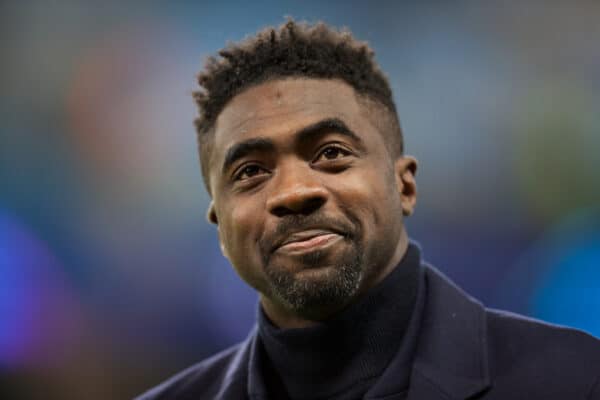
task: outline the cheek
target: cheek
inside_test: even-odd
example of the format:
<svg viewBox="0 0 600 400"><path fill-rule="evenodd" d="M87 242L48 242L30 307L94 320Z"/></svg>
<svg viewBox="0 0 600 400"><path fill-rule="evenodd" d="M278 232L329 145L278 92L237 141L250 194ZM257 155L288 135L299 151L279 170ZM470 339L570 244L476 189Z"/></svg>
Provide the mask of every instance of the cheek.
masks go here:
<svg viewBox="0 0 600 400"><path fill-rule="evenodd" d="M237 206L226 208L230 212L225 213L221 221L221 240L229 252L231 257L243 259L248 256L240 253L249 249L247 242L253 240L253 234L259 224L258 216L259 214L250 210L241 203L238 203Z"/></svg>
<svg viewBox="0 0 600 400"><path fill-rule="evenodd" d="M363 170L340 181L338 188L341 204L349 211L360 219L364 229L371 231L381 229L388 225L401 215L401 207L393 173L384 173L382 169L367 171Z"/></svg>
<svg viewBox="0 0 600 400"><path fill-rule="evenodd" d="M230 211L221 218L219 224L221 241L227 253L230 263L239 276L243 280L252 287L261 292L267 289L264 277L260 254L258 247L258 235L262 230L262 225L261 214L257 210L245 208L242 203L238 202L237 206L226 209Z"/></svg>

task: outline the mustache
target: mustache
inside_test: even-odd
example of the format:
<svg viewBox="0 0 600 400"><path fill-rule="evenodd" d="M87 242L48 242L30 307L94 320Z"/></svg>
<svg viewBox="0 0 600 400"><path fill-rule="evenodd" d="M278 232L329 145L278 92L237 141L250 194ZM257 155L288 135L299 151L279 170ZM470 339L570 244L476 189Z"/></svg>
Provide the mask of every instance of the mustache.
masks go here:
<svg viewBox="0 0 600 400"><path fill-rule="evenodd" d="M265 232L259 242L259 247L264 255L269 254L275 250L280 245L292 234L312 229L320 229L330 231L341 235L348 239L353 239L356 235L356 230L355 225L344 219L326 216L326 215L289 215L282 218L273 231L269 232Z"/></svg>

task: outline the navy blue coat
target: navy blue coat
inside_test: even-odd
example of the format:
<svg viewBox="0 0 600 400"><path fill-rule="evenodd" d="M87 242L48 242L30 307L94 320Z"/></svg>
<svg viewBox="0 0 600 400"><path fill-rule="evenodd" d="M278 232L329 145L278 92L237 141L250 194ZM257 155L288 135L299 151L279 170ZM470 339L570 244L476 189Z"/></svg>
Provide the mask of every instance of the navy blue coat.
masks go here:
<svg viewBox="0 0 600 400"><path fill-rule="evenodd" d="M393 360L376 384L377 391L369 394L369 399L390 400L446 400L455 399L516 400L520 399L569 400L600 400L600 341L585 333L573 329L551 325L510 313L487 309L456 286L434 268L424 267L426 294L423 316L417 336L408 393L398 378L397 365ZM169 399L248 400L248 381L253 372L248 369L258 334L254 329L245 341L189 368L142 396L138 400Z"/></svg>

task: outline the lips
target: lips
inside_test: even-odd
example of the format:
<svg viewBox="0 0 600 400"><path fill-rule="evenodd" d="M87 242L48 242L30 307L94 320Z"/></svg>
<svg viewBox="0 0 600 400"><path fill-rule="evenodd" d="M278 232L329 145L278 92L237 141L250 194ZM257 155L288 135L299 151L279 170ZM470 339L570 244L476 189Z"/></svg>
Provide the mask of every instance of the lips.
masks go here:
<svg viewBox="0 0 600 400"><path fill-rule="evenodd" d="M304 251L323 247L336 240L343 238L343 236L339 233L324 229L309 229L303 231L295 232L289 235L282 240L275 246L274 251L283 251L287 252Z"/></svg>

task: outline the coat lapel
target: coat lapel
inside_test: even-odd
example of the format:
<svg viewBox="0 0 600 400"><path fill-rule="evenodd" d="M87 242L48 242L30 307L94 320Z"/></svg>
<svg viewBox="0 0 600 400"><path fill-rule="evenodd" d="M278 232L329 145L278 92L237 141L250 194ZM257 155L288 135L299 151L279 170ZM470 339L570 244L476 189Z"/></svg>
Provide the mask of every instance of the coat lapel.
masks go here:
<svg viewBox="0 0 600 400"><path fill-rule="evenodd" d="M464 399L482 392L490 387L490 379L486 339L486 331L485 310L479 302L470 297L446 278L442 273L427 265L426 270L426 288L427 292L425 308L414 361L408 397L409 400Z"/></svg>

